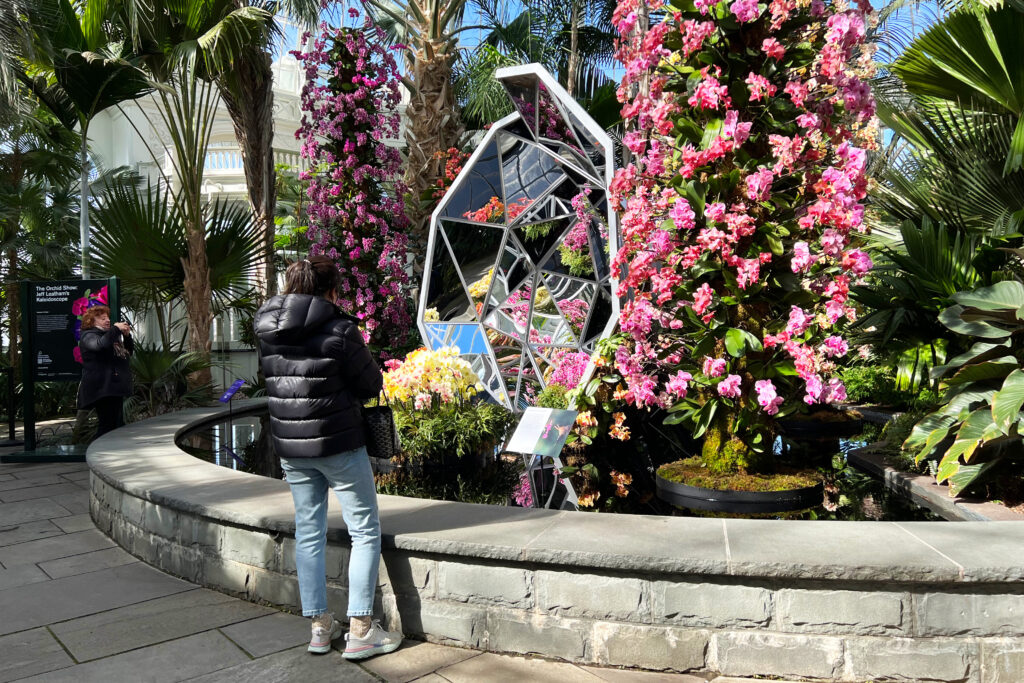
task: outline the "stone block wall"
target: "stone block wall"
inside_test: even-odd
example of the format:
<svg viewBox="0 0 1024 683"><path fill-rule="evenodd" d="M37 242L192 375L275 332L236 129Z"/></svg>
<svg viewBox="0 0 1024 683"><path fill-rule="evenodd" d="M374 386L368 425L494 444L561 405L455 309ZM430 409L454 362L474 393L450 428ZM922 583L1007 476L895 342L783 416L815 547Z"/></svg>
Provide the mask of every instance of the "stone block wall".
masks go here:
<svg viewBox="0 0 1024 683"><path fill-rule="evenodd" d="M1023 584L893 582L674 574L655 570L618 572L585 566L492 560L480 555L412 551L385 547L380 575L379 611L411 637L496 652L534 653L575 662L685 672L717 673L734 676L759 675L832 681L922 681L978 683L1021 683L1024 679L1024 596ZM132 554L165 571L197 583L248 599L300 612L294 561L294 539L287 534L234 525L131 495L93 473L90 510L96 525ZM348 549L343 543L328 542L327 558L329 605L338 613L345 612Z"/></svg>

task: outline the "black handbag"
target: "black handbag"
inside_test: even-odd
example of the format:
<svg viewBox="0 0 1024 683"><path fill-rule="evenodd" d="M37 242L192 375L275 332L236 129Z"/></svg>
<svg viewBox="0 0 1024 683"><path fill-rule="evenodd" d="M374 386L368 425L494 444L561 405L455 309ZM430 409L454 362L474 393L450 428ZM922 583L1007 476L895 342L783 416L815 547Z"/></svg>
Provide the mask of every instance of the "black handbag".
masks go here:
<svg viewBox="0 0 1024 683"><path fill-rule="evenodd" d="M370 457L389 460L399 454L401 447L393 412L390 406L385 404L363 408L363 416L367 451Z"/></svg>

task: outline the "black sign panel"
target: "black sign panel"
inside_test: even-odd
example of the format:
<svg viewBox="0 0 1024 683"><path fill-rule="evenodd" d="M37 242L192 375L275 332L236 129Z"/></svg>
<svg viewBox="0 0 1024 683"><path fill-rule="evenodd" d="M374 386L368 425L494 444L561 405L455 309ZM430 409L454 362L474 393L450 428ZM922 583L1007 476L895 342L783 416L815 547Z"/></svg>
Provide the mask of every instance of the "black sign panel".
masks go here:
<svg viewBox="0 0 1024 683"><path fill-rule="evenodd" d="M78 341L81 329L81 318L87 308L98 305L108 305L108 279L34 282L28 283L30 288L28 293L30 320L32 379L36 381L80 381L82 367L78 350ZM112 312L111 319L116 321L116 313Z"/></svg>

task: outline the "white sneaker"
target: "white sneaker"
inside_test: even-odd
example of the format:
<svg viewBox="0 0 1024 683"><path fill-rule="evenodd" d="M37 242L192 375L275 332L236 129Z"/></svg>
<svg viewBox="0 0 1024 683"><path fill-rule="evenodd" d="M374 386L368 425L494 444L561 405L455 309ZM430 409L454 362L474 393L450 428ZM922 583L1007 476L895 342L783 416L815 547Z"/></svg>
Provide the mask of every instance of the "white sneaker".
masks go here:
<svg viewBox="0 0 1024 683"><path fill-rule="evenodd" d="M339 637L342 632L342 625L339 621L335 620L332 613L326 613L313 618L312 627L312 635L308 650L309 652L314 653L321 654L329 652L331 648L331 642Z"/></svg>
<svg viewBox="0 0 1024 683"><path fill-rule="evenodd" d="M403 636L400 632L389 632L384 630L379 621L374 620L368 632L362 638L357 638L350 632L346 634L346 647L343 653L344 658L352 660L365 659L376 655L390 653L400 648Z"/></svg>

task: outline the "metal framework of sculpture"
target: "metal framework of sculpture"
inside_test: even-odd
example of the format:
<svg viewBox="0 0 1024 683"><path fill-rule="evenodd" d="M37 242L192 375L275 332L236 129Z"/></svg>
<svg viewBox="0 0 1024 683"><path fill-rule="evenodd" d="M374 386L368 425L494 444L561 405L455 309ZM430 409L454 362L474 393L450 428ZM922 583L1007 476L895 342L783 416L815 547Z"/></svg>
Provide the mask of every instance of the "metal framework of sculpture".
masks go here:
<svg viewBox="0 0 1024 683"><path fill-rule="evenodd" d="M597 340L611 333L620 313L609 266L618 247L615 215L608 207L607 190L614 170L613 143L601 127L595 123L542 66L534 64L498 70L496 75L517 109L491 127L433 212L418 315L419 328L430 349L453 345L471 362L487 391L499 403L519 411L532 404L538 392L566 371L571 363L578 378Z"/></svg>

